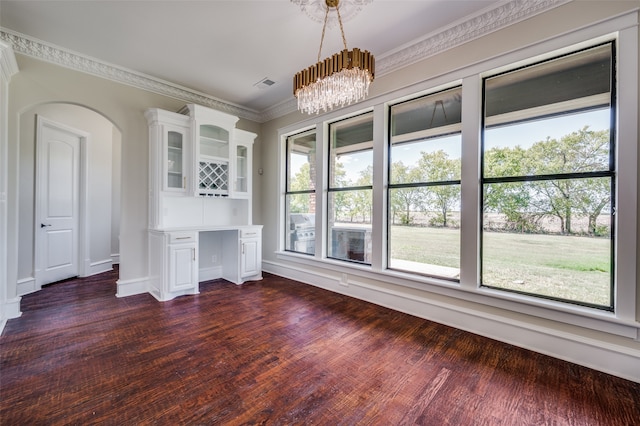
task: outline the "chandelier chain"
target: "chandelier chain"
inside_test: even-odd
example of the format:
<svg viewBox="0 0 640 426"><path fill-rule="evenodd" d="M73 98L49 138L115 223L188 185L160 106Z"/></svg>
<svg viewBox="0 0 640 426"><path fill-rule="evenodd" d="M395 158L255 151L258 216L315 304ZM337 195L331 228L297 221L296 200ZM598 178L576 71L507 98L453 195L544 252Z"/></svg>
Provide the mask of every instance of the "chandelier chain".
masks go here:
<svg viewBox="0 0 640 426"><path fill-rule="evenodd" d="M325 14L324 22L322 32L321 40L319 49L317 62L320 62L323 43L323 42L325 35L326 28L329 11L329 7L327 6Z"/></svg>
<svg viewBox="0 0 640 426"><path fill-rule="evenodd" d="M323 43L325 36L326 28L328 20L329 12L330 8L327 4L324 20L321 39L320 45L319 49L317 62L320 62ZM342 21L339 9L339 2L335 7L336 9L338 20L340 27L341 35L345 50L348 50L347 44Z"/></svg>

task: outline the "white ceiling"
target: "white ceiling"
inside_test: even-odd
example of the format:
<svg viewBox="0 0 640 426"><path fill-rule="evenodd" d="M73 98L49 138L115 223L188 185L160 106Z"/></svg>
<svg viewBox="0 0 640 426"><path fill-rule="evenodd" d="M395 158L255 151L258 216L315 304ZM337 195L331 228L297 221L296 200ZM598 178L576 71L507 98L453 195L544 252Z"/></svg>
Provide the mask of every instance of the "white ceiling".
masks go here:
<svg viewBox="0 0 640 426"><path fill-rule="evenodd" d="M292 78L294 74L316 62L323 24L313 20L297 5L288 0L211 0L189 1L63 0L26 1L0 0L0 26L5 28L105 62L204 93L220 100L259 112L292 99ZM374 0L343 24L349 49L357 47L371 51L378 61L396 50L430 34L438 32L505 1L485 0ZM322 54L322 59L342 49L342 41L338 26L334 25L326 34ZM273 80L276 84L266 89L259 89L253 85L265 78Z"/></svg>

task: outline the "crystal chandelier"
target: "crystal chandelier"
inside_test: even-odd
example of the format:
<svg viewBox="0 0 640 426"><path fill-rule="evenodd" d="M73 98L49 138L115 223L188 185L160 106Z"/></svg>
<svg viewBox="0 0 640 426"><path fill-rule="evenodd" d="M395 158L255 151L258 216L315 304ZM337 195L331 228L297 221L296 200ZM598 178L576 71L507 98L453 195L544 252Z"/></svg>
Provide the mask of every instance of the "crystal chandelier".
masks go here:
<svg viewBox="0 0 640 426"><path fill-rule="evenodd" d="M375 58L369 51L357 49L348 50L339 8L339 0L325 0L326 6L322 35L317 63L297 73L293 80L293 92L298 102L298 110L310 114L328 111L335 107L342 107L361 100L367 96L369 87L374 78L375 66ZM329 12L333 7L336 11L344 46L344 50L320 61L321 53Z"/></svg>

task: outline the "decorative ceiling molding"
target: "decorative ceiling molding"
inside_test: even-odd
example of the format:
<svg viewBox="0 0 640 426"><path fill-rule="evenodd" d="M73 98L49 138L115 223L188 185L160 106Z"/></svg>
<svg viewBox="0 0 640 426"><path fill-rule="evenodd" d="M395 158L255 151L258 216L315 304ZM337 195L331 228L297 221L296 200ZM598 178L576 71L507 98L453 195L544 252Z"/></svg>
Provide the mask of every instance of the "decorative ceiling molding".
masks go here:
<svg viewBox="0 0 640 426"><path fill-rule="evenodd" d="M12 46L15 52L117 82L191 103L200 104L250 120L261 123L283 116L297 110L297 105L293 97L260 112L229 103L211 96L182 86L80 54L46 42L0 27L0 40ZM511 25L572 1L573 0L507 0L499 4L419 40L398 50L379 57L376 62L376 73L378 77L387 74Z"/></svg>
<svg viewBox="0 0 640 426"><path fill-rule="evenodd" d="M96 59L4 28L0 28L0 40L10 44L15 52L79 71L138 88L188 102L206 106L244 118L254 121L262 121L261 116L258 112L220 100L211 96L182 86Z"/></svg>
<svg viewBox="0 0 640 426"><path fill-rule="evenodd" d="M327 10L326 0L291 0L291 2L299 6L302 11L305 12L308 17L314 21L323 24ZM374 0L340 0L339 3L340 16L342 21L346 22L356 16L361 11L362 7L372 2ZM327 18L327 28L333 28L338 22L337 13L335 9L330 9Z"/></svg>
<svg viewBox="0 0 640 426"><path fill-rule="evenodd" d="M572 0L510 0L486 10L474 16L468 17L463 21L425 37L398 51L377 56L376 72L379 77L415 63L442 52L479 38L524 20L571 1Z"/></svg>
<svg viewBox="0 0 640 426"><path fill-rule="evenodd" d="M0 75L1 81L8 82L13 75L16 74L19 70L11 44L0 42Z"/></svg>

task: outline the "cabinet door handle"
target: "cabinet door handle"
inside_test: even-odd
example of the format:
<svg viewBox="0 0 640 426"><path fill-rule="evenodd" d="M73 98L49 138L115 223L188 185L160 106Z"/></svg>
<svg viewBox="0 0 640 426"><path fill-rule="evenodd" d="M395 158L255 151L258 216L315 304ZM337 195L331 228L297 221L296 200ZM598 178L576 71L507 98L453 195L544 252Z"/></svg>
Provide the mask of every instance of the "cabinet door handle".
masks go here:
<svg viewBox="0 0 640 426"><path fill-rule="evenodd" d="M242 254L246 253L245 252L245 245L246 244L242 243Z"/></svg>
<svg viewBox="0 0 640 426"><path fill-rule="evenodd" d="M196 251L195 248L192 248L193 258L194 263L196 259L195 252Z"/></svg>
<svg viewBox="0 0 640 426"><path fill-rule="evenodd" d="M183 177L183 189L186 189L186 177L187 176Z"/></svg>
<svg viewBox="0 0 640 426"><path fill-rule="evenodd" d="M256 235L258 234L255 232L251 232L253 233L248 233L244 234L247 236Z"/></svg>
<svg viewBox="0 0 640 426"><path fill-rule="evenodd" d="M184 237L177 237L174 239L179 240L191 239L191 237L186 236Z"/></svg>

